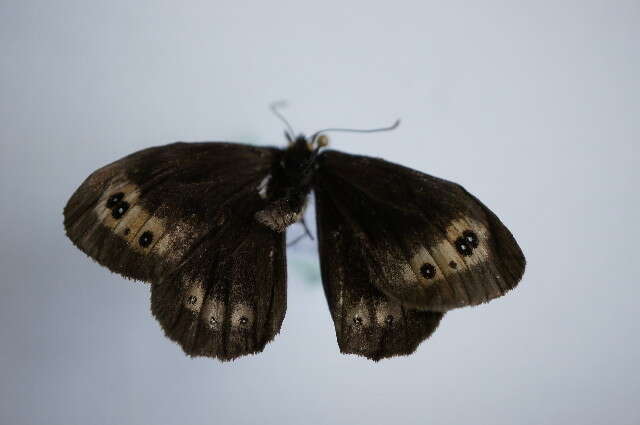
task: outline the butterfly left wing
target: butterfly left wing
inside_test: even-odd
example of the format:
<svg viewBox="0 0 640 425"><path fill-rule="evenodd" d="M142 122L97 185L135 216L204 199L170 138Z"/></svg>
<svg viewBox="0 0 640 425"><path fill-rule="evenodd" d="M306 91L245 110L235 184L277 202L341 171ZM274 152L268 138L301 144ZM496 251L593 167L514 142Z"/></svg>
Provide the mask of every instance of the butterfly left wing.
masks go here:
<svg viewBox="0 0 640 425"><path fill-rule="evenodd" d="M286 309L286 272L284 235L275 233L255 220L253 215L266 205L259 192L261 182L279 160L280 150L229 143L177 143L139 151L94 172L74 193L64 209L65 227L68 235L75 245L99 263L125 277L152 282L152 311L169 337L180 344L187 354L214 357L225 360L260 351L279 331Z"/></svg>
<svg viewBox="0 0 640 425"><path fill-rule="evenodd" d="M417 309L433 311L445 311L463 306L479 304L500 296L517 285L524 271L525 260L521 250L510 232L490 210L460 186L380 159L351 155L334 151L324 151L319 158L319 167L314 189L331 200L345 222L344 231L353 233L360 242L359 257L352 260L351 265L360 260L375 272L370 273L370 285L385 294L389 299ZM318 208L318 220L322 223L324 212Z"/></svg>

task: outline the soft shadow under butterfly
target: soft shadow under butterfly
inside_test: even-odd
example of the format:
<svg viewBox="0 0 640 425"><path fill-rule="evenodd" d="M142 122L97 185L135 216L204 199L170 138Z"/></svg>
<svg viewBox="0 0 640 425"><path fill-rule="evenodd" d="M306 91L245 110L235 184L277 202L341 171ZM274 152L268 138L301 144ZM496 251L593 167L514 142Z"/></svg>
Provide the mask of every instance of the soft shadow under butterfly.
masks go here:
<svg viewBox="0 0 640 425"><path fill-rule="evenodd" d="M75 245L103 266L128 278L151 282L151 309L169 338L177 342L188 355L213 357L224 361L263 350L279 331L286 311L285 229L302 218L308 194L314 190L322 280L340 350L374 359L410 354L433 333L446 310L488 302L515 287L523 275L526 260L510 232L490 210L460 185L378 159L322 149L327 145L326 129L308 138L294 135L289 125L287 149L215 142L178 143L141 150L93 172L71 197L63 212L66 232Z"/></svg>

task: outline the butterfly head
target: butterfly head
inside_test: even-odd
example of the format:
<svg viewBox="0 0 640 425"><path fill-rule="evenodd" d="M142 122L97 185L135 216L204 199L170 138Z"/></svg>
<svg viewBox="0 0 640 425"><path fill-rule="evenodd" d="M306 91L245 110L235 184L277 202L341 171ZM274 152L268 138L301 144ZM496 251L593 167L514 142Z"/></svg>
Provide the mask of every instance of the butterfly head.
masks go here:
<svg viewBox="0 0 640 425"><path fill-rule="evenodd" d="M289 148L299 149L306 148L307 151L318 153L319 149L329 146L329 137L325 134L315 133L310 138L301 133L295 139L285 130L285 135L289 143Z"/></svg>
<svg viewBox="0 0 640 425"><path fill-rule="evenodd" d="M328 136L324 134L320 134L316 133L312 138L311 140L310 147L312 150L319 150L329 145L329 140Z"/></svg>
<svg viewBox="0 0 640 425"><path fill-rule="evenodd" d="M302 173L306 174L311 171L312 165L314 163L320 148L326 146L326 135L320 144L317 137L310 138L300 133L294 140L290 139L289 145L284 154L284 169L287 174L293 173L294 174Z"/></svg>

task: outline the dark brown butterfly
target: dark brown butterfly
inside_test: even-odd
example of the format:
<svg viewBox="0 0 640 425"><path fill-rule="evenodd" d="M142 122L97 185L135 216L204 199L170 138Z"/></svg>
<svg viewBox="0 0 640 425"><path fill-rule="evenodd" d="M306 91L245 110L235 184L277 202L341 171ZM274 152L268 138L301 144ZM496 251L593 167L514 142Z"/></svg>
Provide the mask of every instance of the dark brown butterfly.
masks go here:
<svg viewBox="0 0 640 425"><path fill-rule="evenodd" d="M228 360L263 350L279 331L286 311L285 229L302 217L308 193L313 190L315 196L322 280L341 352L361 355L373 360L412 353L435 330L444 313L455 308L480 304L502 295L516 286L525 271L525 258L508 229L487 207L457 184L378 159L325 150L326 135L317 133L311 138L287 135L289 146L285 149L216 142L178 143L138 151L92 173L72 196L64 210L64 227L73 243L97 262L126 277L151 282L151 309L169 338L177 342L187 354Z"/></svg>

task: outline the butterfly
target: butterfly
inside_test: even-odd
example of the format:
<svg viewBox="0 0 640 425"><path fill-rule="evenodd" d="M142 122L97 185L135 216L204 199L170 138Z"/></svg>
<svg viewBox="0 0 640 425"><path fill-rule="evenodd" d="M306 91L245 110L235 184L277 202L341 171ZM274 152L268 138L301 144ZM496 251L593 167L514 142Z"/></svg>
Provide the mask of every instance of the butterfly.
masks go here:
<svg viewBox="0 0 640 425"><path fill-rule="evenodd" d="M525 270L525 257L511 233L485 205L459 185L380 159L328 150L326 130L308 137L287 131L288 146L284 149L222 142L176 143L141 150L94 171L73 194L64 209L64 226L71 241L95 261L122 276L151 283L151 310L168 337L179 344L186 354L228 360L261 351L280 331L286 308L286 228L302 219L309 194L314 195L322 282L340 350L374 360L411 353L434 332L446 311L487 302L516 287Z"/></svg>

